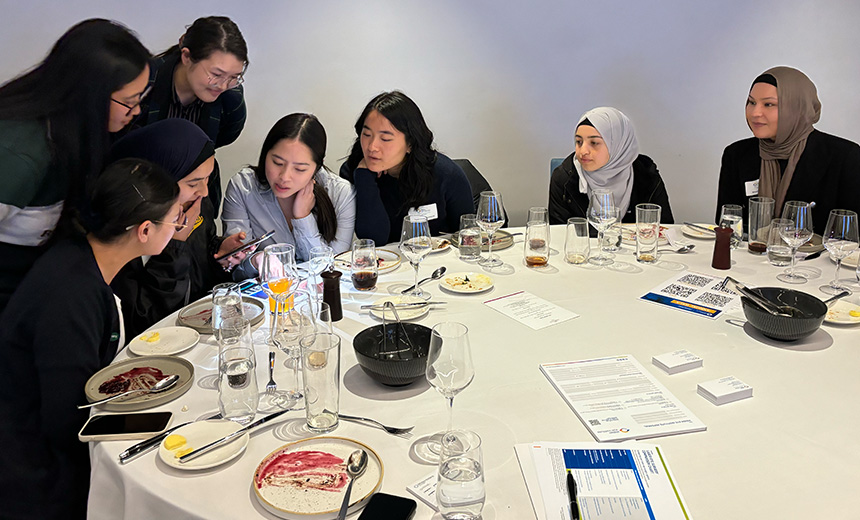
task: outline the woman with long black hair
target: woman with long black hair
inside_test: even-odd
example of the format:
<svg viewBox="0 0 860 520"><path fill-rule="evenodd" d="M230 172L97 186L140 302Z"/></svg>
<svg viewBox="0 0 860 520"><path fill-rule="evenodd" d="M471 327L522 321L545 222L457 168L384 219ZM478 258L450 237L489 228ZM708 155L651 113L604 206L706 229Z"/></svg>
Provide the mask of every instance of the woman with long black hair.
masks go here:
<svg viewBox="0 0 860 520"><path fill-rule="evenodd" d="M348 159L340 168L340 176L352 182L356 189L356 217L355 231L358 237L372 239L379 245L399 241L403 217L408 214L419 213L427 216L432 235L458 231L460 215L475 212L470 184L464 172L451 159L433 149L433 134L427 126L419 107L408 96L398 91L381 93L369 102L355 124L356 139Z"/></svg>
<svg viewBox="0 0 860 520"><path fill-rule="evenodd" d="M103 169L110 144L110 133L121 131L140 110L139 105L147 84L149 52L129 30L113 21L92 19L81 22L70 29L56 42L45 60L34 68L0 87L0 164L2 168L0 187L0 257L4 258L0 272L0 313L19 282L38 256L57 226L64 207L69 214L86 206L87 185Z"/></svg>

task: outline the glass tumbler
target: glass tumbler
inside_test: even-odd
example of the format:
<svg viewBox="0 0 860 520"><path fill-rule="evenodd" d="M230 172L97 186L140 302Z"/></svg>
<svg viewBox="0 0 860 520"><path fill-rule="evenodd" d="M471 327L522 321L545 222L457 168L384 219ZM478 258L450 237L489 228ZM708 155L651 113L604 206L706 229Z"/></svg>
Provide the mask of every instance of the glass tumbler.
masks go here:
<svg viewBox="0 0 860 520"><path fill-rule="evenodd" d="M590 239L587 219L582 217L572 217L567 220L565 247L565 261L572 264L582 264L586 263L590 253Z"/></svg>
<svg viewBox="0 0 860 520"><path fill-rule="evenodd" d="M471 520L480 519L486 496L481 444L481 438L474 432L462 430L452 430L444 434L441 443L441 457L438 471L436 495L439 511L446 520Z"/></svg>
<svg viewBox="0 0 860 520"><path fill-rule="evenodd" d="M219 355L219 368L218 395L219 409L223 418L237 422L244 425L252 421L257 410L259 397L255 371L256 364L253 349L242 346L234 346L222 350Z"/></svg>

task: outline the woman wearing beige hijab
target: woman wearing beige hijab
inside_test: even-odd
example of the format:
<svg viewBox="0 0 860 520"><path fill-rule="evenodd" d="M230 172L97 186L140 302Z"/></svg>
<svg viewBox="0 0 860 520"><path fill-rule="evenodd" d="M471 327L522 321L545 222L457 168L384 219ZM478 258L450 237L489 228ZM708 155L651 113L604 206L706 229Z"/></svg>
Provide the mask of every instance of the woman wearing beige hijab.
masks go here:
<svg viewBox="0 0 860 520"><path fill-rule="evenodd" d="M817 96L816 88L809 78L799 70L788 67L773 67L754 79L746 104L746 119L754 137L735 142L725 149L722 159L716 213L717 221L723 204L739 204L743 206L745 215L749 196L764 196L776 199L775 211L778 217L786 200L816 201L814 213L821 216L813 219L816 233L822 233L831 209L847 209L860 212L860 147L854 142L818 131L813 126L819 119L821 106Z"/></svg>

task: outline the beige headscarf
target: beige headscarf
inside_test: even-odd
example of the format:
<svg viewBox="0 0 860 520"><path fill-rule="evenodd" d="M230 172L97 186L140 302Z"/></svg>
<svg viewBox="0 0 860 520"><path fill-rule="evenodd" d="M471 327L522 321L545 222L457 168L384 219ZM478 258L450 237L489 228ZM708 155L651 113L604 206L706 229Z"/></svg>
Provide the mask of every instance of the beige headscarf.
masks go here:
<svg viewBox="0 0 860 520"><path fill-rule="evenodd" d="M778 107L778 125L775 139L759 139L761 166L758 196L775 198L775 216L780 216L785 197L797 163L805 148L807 137L814 129L812 125L819 120L821 106L815 86L807 76L799 70L788 67L775 67L763 72L775 78L777 85ZM781 176L778 160L789 159L785 170Z"/></svg>

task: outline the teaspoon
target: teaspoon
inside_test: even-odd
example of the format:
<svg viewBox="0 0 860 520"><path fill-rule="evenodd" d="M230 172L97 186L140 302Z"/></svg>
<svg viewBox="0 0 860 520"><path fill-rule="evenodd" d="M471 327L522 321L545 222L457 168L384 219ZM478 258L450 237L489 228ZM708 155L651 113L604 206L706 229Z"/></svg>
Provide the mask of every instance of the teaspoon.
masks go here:
<svg viewBox="0 0 860 520"><path fill-rule="evenodd" d="M352 452L348 459L346 469L350 478L341 507L336 520L345 520L347 512L349 506L351 490L355 479L363 474L367 466L368 459L366 451L360 449Z"/></svg>
<svg viewBox="0 0 860 520"><path fill-rule="evenodd" d="M83 405L79 405L77 409L83 409L106 403L122 397L134 394L145 394L162 392L174 386L179 379L179 374L173 374L158 381L154 386L147 390L137 389L121 393L96 401Z"/></svg>

